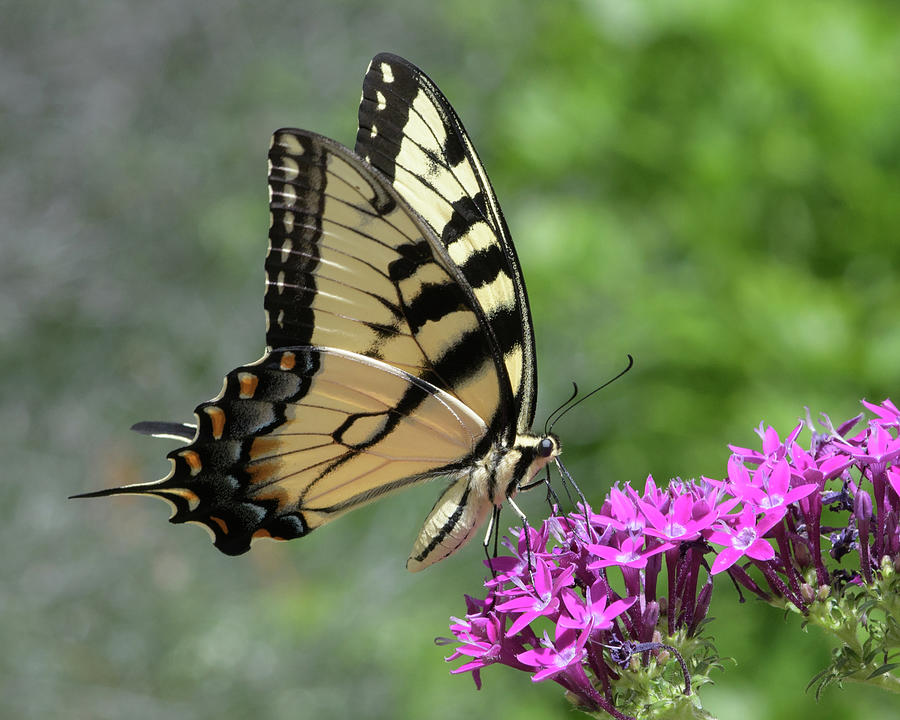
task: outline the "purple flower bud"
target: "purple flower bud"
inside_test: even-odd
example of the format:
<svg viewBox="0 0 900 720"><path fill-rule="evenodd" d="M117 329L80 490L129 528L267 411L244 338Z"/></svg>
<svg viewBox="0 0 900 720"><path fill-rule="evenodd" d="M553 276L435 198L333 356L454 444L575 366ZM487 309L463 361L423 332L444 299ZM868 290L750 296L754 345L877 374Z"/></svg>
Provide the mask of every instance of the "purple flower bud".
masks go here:
<svg viewBox="0 0 900 720"><path fill-rule="evenodd" d="M872 499L868 492L864 490L858 490L854 499L854 513L861 543L866 541L871 523L872 511Z"/></svg>
<svg viewBox="0 0 900 720"><path fill-rule="evenodd" d="M711 577L701 589L696 601L696 605L690 629L691 634L695 634L701 623L706 617L711 601L713 586Z"/></svg>

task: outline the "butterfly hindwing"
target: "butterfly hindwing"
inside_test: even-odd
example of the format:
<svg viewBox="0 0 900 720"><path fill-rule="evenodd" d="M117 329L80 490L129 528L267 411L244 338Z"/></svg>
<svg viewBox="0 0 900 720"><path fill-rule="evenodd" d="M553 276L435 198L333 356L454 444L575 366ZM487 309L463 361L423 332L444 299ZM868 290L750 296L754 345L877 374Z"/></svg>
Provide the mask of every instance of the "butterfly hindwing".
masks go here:
<svg viewBox="0 0 900 720"><path fill-rule="evenodd" d="M504 217L476 151L455 111L435 84L414 65L392 54L380 54L373 59L366 74L360 106L356 152L380 171L438 236L477 298L487 319L487 329L502 355L514 398L516 425L509 428L509 434L530 428L536 403L536 367L533 331L523 277Z"/></svg>
<svg viewBox="0 0 900 720"><path fill-rule="evenodd" d="M241 554L259 537L287 540L299 537L350 510L421 481L458 472L471 461L471 453L487 430L481 419L449 393L386 363L337 349L302 346L271 351L257 363L230 371L219 397L197 407L198 432L191 443L168 454L173 469L162 481L97 493L132 492L150 494L169 501L175 509L171 523L197 522L211 530L216 547L228 554Z"/></svg>

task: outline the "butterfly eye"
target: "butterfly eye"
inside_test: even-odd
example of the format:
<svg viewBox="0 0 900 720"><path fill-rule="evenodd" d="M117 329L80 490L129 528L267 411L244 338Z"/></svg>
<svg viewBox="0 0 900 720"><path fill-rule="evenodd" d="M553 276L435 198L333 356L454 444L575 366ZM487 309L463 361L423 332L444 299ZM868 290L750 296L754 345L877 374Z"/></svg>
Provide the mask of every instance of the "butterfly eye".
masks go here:
<svg viewBox="0 0 900 720"><path fill-rule="evenodd" d="M538 453L541 457L548 458L553 454L555 447L554 441L548 437L544 437L538 445Z"/></svg>

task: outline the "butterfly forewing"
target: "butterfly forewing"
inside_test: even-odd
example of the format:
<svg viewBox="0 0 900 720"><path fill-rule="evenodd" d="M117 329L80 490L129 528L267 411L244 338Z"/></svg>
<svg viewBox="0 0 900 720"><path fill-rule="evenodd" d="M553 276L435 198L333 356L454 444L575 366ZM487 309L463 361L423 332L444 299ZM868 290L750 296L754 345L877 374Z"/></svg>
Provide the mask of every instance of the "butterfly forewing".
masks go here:
<svg viewBox="0 0 900 720"><path fill-rule="evenodd" d="M500 352L514 398L516 425L511 431L528 429L533 419L536 396L536 375L534 341L527 296L519 264L501 211L485 171L457 115L439 89L419 69L397 56L382 53L374 58L366 74L360 107L356 152L383 173L438 236L475 295L487 319L487 329Z"/></svg>
<svg viewBox="0 0 900 720"><path fill-rule="evenodd" d="M280 130L274 135L270 155L270 246L266 261L267 344L271 349L300 343L340 348L385 361L455 395L492 426L508 424L508 391L501 380L491 342L482 329L481 310L456 277L457 270L442 257L438 243L392 187L343 146L315 134L297 130Z"/></svg>

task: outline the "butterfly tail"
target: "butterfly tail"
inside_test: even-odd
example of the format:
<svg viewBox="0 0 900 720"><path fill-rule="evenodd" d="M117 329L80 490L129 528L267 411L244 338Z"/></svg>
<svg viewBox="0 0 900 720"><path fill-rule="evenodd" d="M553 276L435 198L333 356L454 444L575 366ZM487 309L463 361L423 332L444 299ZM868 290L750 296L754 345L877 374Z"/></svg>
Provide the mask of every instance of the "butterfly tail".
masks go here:
<svg viewBox="0 0 900 720"><path fill-rule="evenodd" d="M189 443L195 438L197 427L193 424L159 421L143 421L133 425L130 429L141 434L159 438L180 440Z"/></svg>
<svg viewBox="0 0 900 720"><path fill-rule="evenodd" d="M133 425L131 429L141 434L166 439L174 439L189 443L194 439L196 432L196 426L184 423L157 421L143 421ZM160 489L161 481L142 483L125 486L109 488L69 496L69 499L92 498L131 494L148 494L167 499L165 492Z"/></svg>

